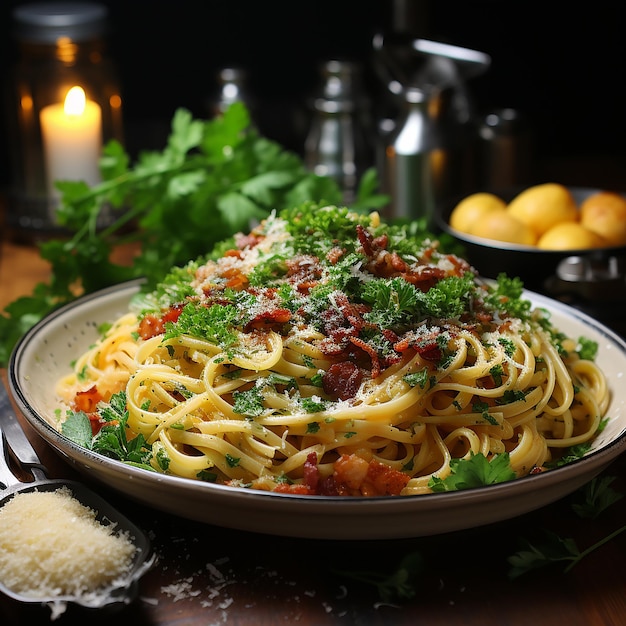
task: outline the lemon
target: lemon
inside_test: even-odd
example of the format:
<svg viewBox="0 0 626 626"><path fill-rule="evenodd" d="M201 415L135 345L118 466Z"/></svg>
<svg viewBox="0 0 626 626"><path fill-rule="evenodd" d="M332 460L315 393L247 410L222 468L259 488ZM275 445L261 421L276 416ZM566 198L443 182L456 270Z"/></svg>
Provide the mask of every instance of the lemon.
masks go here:
<svg viewBox="0 0 626 626"><path fill-rule="evenodd" d="M626 245L626 198L616 193L604 191L595 193L582 202L580 209L580 220L583 225L603 238L608 245Z"/></svg>
<svg viewBox="0 0 626 626"><path fill-rule="evenodd" d="M496 210L505 210L506 204L504 200L494 194L485 192L477 192L466 197L457 204L451 213L449 222L451 227L459 231L471 235L472 229L481 218L487 213Z"/></svg>
<svg viewBox="0 0 626 626"><path fill-rule="evenodd" d="M578 222L563 222L554 226L544 233L539 239L537 243L538 248L546 250L566 250L589 249L603 246L604 243L601 237Z"/></svg>
<svg viewBox="0 0 626 626"><path fill-rule="evenodd" d="M474 227L471 234L480 237L510 243L532 246L536 244L537 239L532 229L526 224L516 218L506 210L502 211L492 211L487 213Z"/></svg>
<svg viewBox="0 0 626 626"><path fill-rule="evenodd" d="M508 205L507 209L510 214L530 227L535 233L537 239L555 225L564 222L574 222L578 220L578 208L575 200L568 188L558 183L546 183L530 187L518 194Z"/></svg>

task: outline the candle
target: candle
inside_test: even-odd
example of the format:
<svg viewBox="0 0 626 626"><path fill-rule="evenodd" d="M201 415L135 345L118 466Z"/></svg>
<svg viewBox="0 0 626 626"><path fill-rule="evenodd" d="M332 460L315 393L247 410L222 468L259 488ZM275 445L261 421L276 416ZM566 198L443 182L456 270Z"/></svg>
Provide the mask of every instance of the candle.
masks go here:
<svg viewBox="0 0 626 626"><path fill-rule="evenodd" d="M42 109L40 117L49 194L53 197L59 198L59 192L54 186L55 181L83 181L92 186L100 181L99 162L102 144L101 108L96 102L86 100L84 90L80 87L71 87L63 104L53 104Z"/></svg>

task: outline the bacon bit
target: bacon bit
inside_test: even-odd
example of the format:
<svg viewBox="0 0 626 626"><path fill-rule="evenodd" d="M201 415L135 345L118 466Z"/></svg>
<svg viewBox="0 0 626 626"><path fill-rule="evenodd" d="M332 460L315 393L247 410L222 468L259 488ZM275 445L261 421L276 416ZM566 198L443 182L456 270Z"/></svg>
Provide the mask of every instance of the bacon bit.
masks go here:
<svg viewBox="0 0 626 626"><path fill-rule="evenodd" d="M436 362L440 360L443 355L440 347L437 342L437 338L442 331L438 328L434 328L427 334L422 334L418 335L414 333L410 333L404 336L399 342L395 343L393 347L395 351L402 353L411 348L415 350L423 359Z"/></svg>
<svg viewBox="0 0 626 626"><path fill-rule="evenodd" d="M243 258L243 255L241 250L232 249L224 252L223 256L226 257L233 257L239 259Z"/></svg>
<svg viewBox="0 0 626 626"><path fill-rule="evenodd" d="M253 248L257 246L264 238L264 236L258 235L252 233L248 234L239 233L235 235L235 244L239 250L243 250L247 248Z"/></svg>
<svg viewBox="0 0 626 626"><path fill-rule="evenodd" d="M393 344L399 341L399 337L395 332L390 329L383 329L385 328L381 329L381 333L385 338L388 341Z"/></svg>
<svg viewBox="0 0 626 626"><path fill-rule="evenodd" d="M385 235L375 238L365 229L357 224L357 236L363 252L371 260L367 265L367 270L376 276L387 278L401 277L421 290L426 292L444 278L448 276L461 276L467 271L473 271L469 263L455 255L446 255L445 257L454 268L450 271L431 265L431 259L437 249L433 245L423 251L418 265L412 267L395 252L387 251L388 237Z"/></svg>
<svg viewBox="0 0 626 626"><path fill-rule="evenodd" d="M139 325L139 334L142 339L146 340L163 333L164 331L164 325L160 317L153 314L148 314L144 316Z"/></svg>
<svg viewBox="0 0 626 626"><path fill-rule="evenodd" d="M77 392L74 398L73 407L75 411L82 411L88 414L96 411L97 404L103 400L103 396L99 392L95 385L86 390Z"/></svg>
<svg viewBox="0 0 626 626"><path fill-rule="evenodd" d="M144 316L139 325L139 334L142 339L146 340L161 334L165 333L165 324L168 322L176 322L181 314L184 304L180 303L172 306L160 317L153 314L148 314Z"/></svg>
<svg viewBox="0 0 626 626"><path fill-rule="evenodd" d="M223 278L228 279L224 287L235 289L233 290L243 290L248 284L248 279L246 275L241 272L239 268L232 268L225 270L222 274Z"/></svg>
<svg viewBox="0 0 626 626"><path fill-rule="evenodd" d="M475 271L467 260L457 256L453 254L449 254L444 257L455 267L454 275L461 276L468 271L475 272ZM433 248L428 258L435 252Z"/></svg>
<svg viewBox="0 0 626 626"><path fill-rule="evenodd" d="M274 488L274 492L303 495L346 496L373 496L384 495L395 496L400 495L410 479L408 475L374 459L369 461L355 454L343 454L333 465L333 474L325 478L320 477L316 453L310 453L307 457L304 467L304 477L302 483L296 484L280 483Z"/></svg>
<svg viewBox="0 0 626 626"><path fill-rule="evenodd" d="M334 266L341 258L345 254L345 250L341 248L337 247L333 247L326 255L326 259Z"/></svg>
<svg viewBox="0 0 626 626"><path fill-rule="evenodd" d="M381 367L379 358L378 354L374 348L362 339L355 337L350 337L350 342L362 350L371 357L371 375L374 379L378 377L381 373Z"/></svg>
<svg viewBox="0 0 626 626"><path fill-rule="evenodd" d="M396 272L403 273L407 273L409 269L408 265L395 251L391 253L388 253L386 257L391 268Z"/></svg>
<svg viewBox="0 0 626 626"><path fill-rule="evenodd" d="M546 471L545 467L541 466L535 466L530 470L529 475L535 475L543 473Z"/></svg>
<svg viewBox="0 0 626 626"><path fill-rule="evenodd" d="M343 454L333 465L334 469L333 476L336 482L344 485L353 490L359 490L367 477L369 466L369 462L362 458L354 454L348 455Z"/></svg>
<svg viewBox="0 0 626 626"><path fill-rule="evenodd" d="M364 304L350 303L346 295L342 293L337 296L335 300L340 309L348 322L354 327L356 331L359 331L366 327L374 327L374 325L366 322L363 318L364 314L370 311L370 307Z"/></svg>
<svg viewBox="0 0 626 626"><path fill-rule="evenodd" d="M419 355L425 360L435 362L439 362L442 358L442 351L436 343L431 343L426 345L420 346L414 346Z"/></svg>
<svg viewBox="0 0 626 626"><path fill-rule="evenodd" d="M279 483L273 490L274 492L281 493L286 493L298 495L317 495L308 485L303 484L299 484Z"/></svg>
<svg viewBox="0 0 626 626"><path fill-rule="evenodd" d="M324 374L322 380L323 389L327 394L338 398L345 401L354 398L361 384L363 377L363 373L354 363L347 361L332 364Z"/></svg>
<svg viewBox="0 0 626 626"><path fill-rule="evenodd" d="M406 280L425 293L431 288L448 275L445 271L439 268L431 266L421 266L414 271L400 274Z"/></svg>
<svg viewBox="0 0 626 626"><path fill-rule="evenodd" d="M288 309L278 306L279 301L276 297L277 290L272 288L266 289L249 288L248 292L256 295L263 296L259 298L263 303L263 309L256 313L246 325L244 330L247 332L254 329L267 330L269 326L279 326L290 321L292 317L292 313Z"/></svg>
<svg viewBox="0 0 626 626"><path fill-rule="evenodd" d="M405 488L410 479L408 475L375 460L372 460L369 464L367 476L367 484L363 487L369 487L369 482L373 487L373 493L369 494L362 488L363 495L400 495L401 491Z"/></svg>
<svg viewBox="0 0 626 626"><path fill-rule="evenodd" d="M97 411L97 404L105 399L103 397L94 385L87 390L77 392L72 403L73 410L77 412L81 411L85 413L89 419L93 437L97 434L105 423L116 423L115 421L107 422L101 419Z"/></svg>
<svg viewBox="0 0 626 626"><path fill-rule="evenodd" d="M245 332L248 332L254 329L261 330L267 330L269 326L281 325L289 321L292 315L288 309L280 308L275 308L260 312L245 326Z"/></svg>
<svg viewBox="0 0 626 626"><path fill-rule="evenodd" d="M511 329L511 325L512 325L510 318L509 320L505 320L500 326L500 329L503 331L507 331Z"/></svg>
<svg viewBox="0 0 626 626"><path fill-rule="evenodd" d="M358 240L361 245L364 254L369 257L372 257L374 254L372 243L373 239L372 235L361 225L359 223L356 227L357 235Z"/></svg>
<svg viewBox="0 0 626 626"><path fill-rule="evenodd" d="M493 321L493 316L491 313L484 311L480 310L476 310L478 311L475 311L474 316L479 322L483 324L487 324Z"/></svg>
<svg viewBox="0 0 626 626"><path fill-rule="evenodd" d="M304 295L308 295L309 291L319 284L319 281L301 281L297 283L296 288L298 292Z"/></svg>
<svg viewBox="0 0 626 626"><path fill-rule="evenodd" d="M317 495L317 489L320 477L317 461L317 455L314 451L308 454L303 467L303 483L298 484L280 483L272 490L278 493L285 493L301 495Z"/></svg>
<svg viewBox="0 0 626 626"><path fill-rule="evenodd" d="M341 485L337 483L332 475L323 479L320 483L317 495L332 496L346 496L351 495L349 491L345 485Z"/></svg>
<svg viewBox="0 0 626 626"><path fill-rule="evenodd" d="M310 289L318 284L322 276L322 267L317 257L309 255L298 255L286 261L287 271L287 277L292 285L301 293L307 293Z"/></svg>
<svg viewBox="0 0 626 626"><path fill-rule="evenodd" d="M361 245L364 254L368 257L373 258L381 251L386 251L388 243L388 236L385 234L375 238L361 225L356 226L358 240Z"/></svg>
<svg viewBox="0 0 626 626"><path fill-rule="evenodd" d="M373 496L380 495L399 495L410 479L408 475L392 468L381 462L374 460L368 461L354 454L349 455L343 455L334 464L333 478L337 489L340 493L343 487L347 488L351 495Z"/></svg>
<svg viewBox="0 0 626 626"><path fill-rule="evenodd" d="M482 377L478 379L477 378L477 383L481 388L486 389L491 389L495 388L495 383L492 376L488 375L489 376Z"/></svg>
<svg viewBox="0 0 626 626"><path fill-rule="evenodd" d="M101 430L104 425L118 425L118 420L112 420L106 421L100 418L99 414L93 413L88 415L89 420L93 437Z"/></svg>
<svg viewBox="0 0 626 626"><path fill-rule="evenodd" d="M382 250L386 250L388 245L388 236L385 232L385 234L373 239L373 244L374 248Z"/></svg>
<svg viewBox="0 0 626 626"><path fill-rule="evenodd" d="M319 471L317 454L314 452L310 452L307 456L303 469L304 477L303 475L304 482L311 490L316 491L318 486L320 476Z"/></svg>

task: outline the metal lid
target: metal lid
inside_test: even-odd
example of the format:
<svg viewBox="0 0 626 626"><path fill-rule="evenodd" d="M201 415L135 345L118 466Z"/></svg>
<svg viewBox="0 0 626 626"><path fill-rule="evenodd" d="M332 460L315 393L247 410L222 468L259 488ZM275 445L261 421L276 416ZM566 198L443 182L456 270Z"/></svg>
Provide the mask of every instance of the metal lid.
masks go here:
<svg viewBox="0 0 626 626"><path fill-rule="evenodd" d="M331 113L350 112L354 110L358 99L360 107L366 105L365 97L361 92L360 76L361 72L361 66L355 62L332 59L325 62L320 66L320 72L323 80L318 97L313 100L313 108L320 112Z"/></svg>
<svg viewBox="0 0 626 626"><path fill-rule="evenodd" d="M107 8L101 4L85 2L61 2L57 3L36 3L23 5L15 8L13 14L15 28L14 33L17 40L35 43L55 43L59 38L67 37L75 41L81 41L102 35L106 29L108 13Z"/></svg>

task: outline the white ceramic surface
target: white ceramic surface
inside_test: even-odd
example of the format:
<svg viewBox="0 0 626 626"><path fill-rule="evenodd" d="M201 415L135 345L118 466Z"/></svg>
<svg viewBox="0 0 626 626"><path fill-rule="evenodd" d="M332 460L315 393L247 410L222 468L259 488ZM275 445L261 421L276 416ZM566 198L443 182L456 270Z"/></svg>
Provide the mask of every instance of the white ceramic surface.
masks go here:
<svg viewBox="0 0 626 626"><path fill-rule="evenodd" d="M220 526L275 535L331 539L384 539L425 536L475 527L511 518L546 505L576 490L608 466L626 447L626 343L612 331L581 312L532 292L525 293L533 304L550 310L556 327L574 337L583 335L598 342L599 350L597 361L608 377L612 398L608 413L610 421L586 457L562 468L505 483L464 491L405 497L348 498L278 494L222 486L149 472L114 461L77 446L50 426L45 418L58 408L53 389L58 378L69 371L70 363L97 338L99 324L112 320L127 311L128 301L138 288L137 283L127 283L82 298L52 314L30 330L15 348L9 368L9 385L16 403L35 430L69 463L94 482L101 482L146 505L190 519Z"/></svg>

